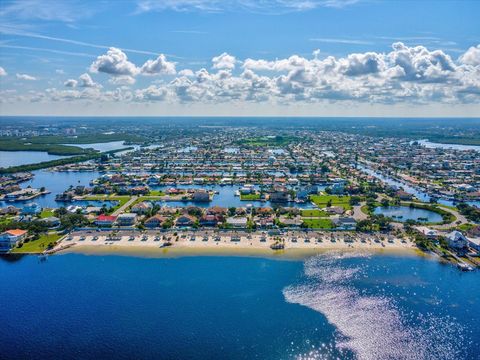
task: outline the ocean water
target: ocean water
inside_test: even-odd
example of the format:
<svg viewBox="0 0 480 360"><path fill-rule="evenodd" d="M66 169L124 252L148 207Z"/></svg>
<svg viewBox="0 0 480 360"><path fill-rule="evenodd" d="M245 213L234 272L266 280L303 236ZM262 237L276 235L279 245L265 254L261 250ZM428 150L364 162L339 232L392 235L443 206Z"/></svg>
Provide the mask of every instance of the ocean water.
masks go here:
<svg viewBox="0 0 480 360"><path fill-rule="evenodd" d="M73 254L52 256L42 263L37 257L1 258L0 359L36 359L57 358L96 359L110 358L123 359L479 359L480 315L478 311L480 288L479 272L462 273L453 267L430 259L413 256L389 256L334 252L302 260L281 260L250 257L207 257L147 258L120 256L92 256Z"/></svg>

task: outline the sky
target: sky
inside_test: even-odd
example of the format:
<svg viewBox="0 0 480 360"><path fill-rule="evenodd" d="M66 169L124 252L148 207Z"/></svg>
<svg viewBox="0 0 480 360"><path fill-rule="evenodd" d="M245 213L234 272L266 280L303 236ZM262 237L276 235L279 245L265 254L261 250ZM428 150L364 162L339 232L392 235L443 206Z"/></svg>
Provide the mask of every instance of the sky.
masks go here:
<svg viewBox="0 0 480 360"><path fill-rule="evenodd" d="M31 0L17 1L1 0L0 5L0 115L91 115L156 116L169 115L192 116L411 116L480 117L480 1L308 0L192 0L71 1Z"/></svg>

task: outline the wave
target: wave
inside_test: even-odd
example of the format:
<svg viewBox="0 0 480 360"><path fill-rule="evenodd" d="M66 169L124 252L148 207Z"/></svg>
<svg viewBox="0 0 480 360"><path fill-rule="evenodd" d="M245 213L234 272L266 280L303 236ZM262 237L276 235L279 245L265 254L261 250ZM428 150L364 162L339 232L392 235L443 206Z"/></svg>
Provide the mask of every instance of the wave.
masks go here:
<svg viewBox="0 0 480 360"><path fill-rule="evenodd" d="M381 295L370 295L352 285L353 280L366 276L367 262L362 263L362 266L347 265L344 260L351 258L369 258L370 255L362 253L343 253L336 252L316 256L305 261L304 268L306 280L303 284L286 287L283 291L286 301L308 307L323 314L331 324L335 326L339 334L336 343L338 351L350 351L356 359L376 360L403 359L407 360L442 359L461 359L462 345L465 341L464 330L455 320L447 317L440 318L431 314L421 315L402 313L392 297ZM298 356L298 358L321 359L325 358L325 353L319 350Z"/></svg>

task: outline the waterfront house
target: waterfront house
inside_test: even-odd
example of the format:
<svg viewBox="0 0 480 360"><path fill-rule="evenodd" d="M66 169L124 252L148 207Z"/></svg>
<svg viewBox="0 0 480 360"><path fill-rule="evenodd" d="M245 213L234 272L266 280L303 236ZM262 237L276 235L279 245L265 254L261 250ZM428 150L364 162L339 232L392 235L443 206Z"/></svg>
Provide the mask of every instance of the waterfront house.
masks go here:
<svg viewBox="0 0 480 360"><path fill-rule="evenodd" d="M338 230L355 230L356 228L356 222L354 218L350 217L340 217L332 220Z"/></svg>
<svg viewBox="0 0 480 360"><path fill-rule="evenodd" d="M284 216L280 216L279 220L282 225L289 227L297 228L301 226L303 222L302 218L299 216L290 217Z"/></svg>
<svg viewBox="0 0 480 360"><path fill-rule="evenodd" d="M344 182L337 182L333 184L332 185L330 188L331 193L334 194L343 194L345 190L345 186Z"/></svg>
<svg viewBox="0 0 480 360"><path fill-rule="evenodd" d="M210 200L210 196L208 192L203 190L197 190L199 191L195 191L192 196L192 201L197 202L209 202Z"/></svg>
<svg viewBox="0 0 480 360"><path fill-rule="evenodd" d="M196 220L196 218L192 216L188 215L180 215L175 221L175 226L180 227L189 227L194 225Z"/></svg>
<svg viewBox="0 0 480 360"><path fill-rule="evenodd" d="M201 217L199 221L200 226L216 226L219 221L215 215L205 215Z"/></svg>
<svg viewBox="0 0 480 360"><path fill-rule="evenodd" d="M160 215L156 214L158 215L155 215L146 220L144 224L147 228L157 228L162 226L168 219L167 217Z"/></svg>
<svg viewBox="0 0 480 360"><path fill-rule="evenodd" d="M275 203L279 203L288 202L290 199L289 194L287 190L283 188L278 188L280 189L275 190L271 193L270 194L269 198L270 202Z"/></svg>
<svg viewBox="0 0 480 360"><path fill-rule="evenodd" d="M8 251L19 244L19 243L23 242L27 235L27 231L19 229L11 229L13 230L8 230L0 234L0 252L4 252Z"/></svg>
<svg viewBox="0 0 480 360"><path fill-rule="evenodd" d="M459 231L453 231L446 235L446 239L448 243L451 248L459 250L464 249L468 246L468 239Z"/></svg>
<svg viewBox="0 0 480 360"><path fill-rule="evenodd" d="M100 227L111 227L116 220L118 218L115 216L103 215L99 215L96 219L95 224Z"/></svg>
<svg viewBox="0 0 480 360"><path fill-rule="evenodd" d="M137 219L137 215L133 213L124 213L117 216L116 224L119 226L131 226L135 225Z"/></svg>
<svg viewBox="0 0 480 360"><path fill-rule="evenodd" d="M480 252L480 237L476 237L478 238L468 238L468 246L474 249L479 252Z"/></svg>
<svg viewBox="0 0 480 360"><path fill-rule="evenodd" d="M206 210L206 214L211 215L213 215L223 217L227 214L228 210L228 209L222 207L216 206L209 208Z"/></svg>
<svg viewBox="0 0 480 360"><path fill-rule="evenodd" d="M14 206L10 206L12 205L0 209L0 215L17 215L20 211L20 209L19 209Z"/></svg>
<svg viewBox="0 0 480 360"><path fill-rule="evenodd" d="M342 215L345 211L343 207L339 206L333 206L325 208L326 211L332 214L338 215Z"/></svg>
<svg viewBox="0 0 480 360"><path fill-rule="evenodd" d="M398 190L395 194L395 196L399 198L400 200L405 201L411 201L413 197L413 195L402 190Z"/></svg>
<svg viewBox="0 0 480 360"><path fill-rule="evenodd" d="M257 227L264 228L269 228L274 226L275 220L273 216L256 216L254 219L254 221Z"/></svg>
<svg viewBox="0 0 480 360"><path fill-rule="evenodd" d="M149 193L150 191L149 187L147 186L138 186L130 189L130 193L133 195L145 195Z"/></svg>
<svg viewBox="0 0 480 360"><path fill-rule="evenodd" d="M436 230L423 226L419 226L415 228L418 231L422 234L429 239L435 239L438 237L438 233Z"/></svg>
<svg viewBox="0 0 480 360"><path fill-rule="evenodd" d="M248 219L245 217L230 217L226 219L227 226L228 225L235 228L245 228L247 227Z"/></svg>
<svg viewBox="0 0 480 360"><path fill-rule="evenodd" d="M42 210L42 209L37 203L33 203L33 202L25 205L22 210L22 214L32 215L36 215L40 213Z"/></svg>
<svg viewBox="0 0 480 360"><path fill-rule="evenodd" d="M47 224L49 228L54 228L59 226L60 224L60 219L56 217L52 216L48 217L41 219L41 221Z"/></svg>
<svg viewBox="0 0 480 360"><path fill-rule="evenodd" d="M144 214L151 210L153 206L152 203L148 202L143 202L133 205L130 211L133 213L140 214Z"/></svg>

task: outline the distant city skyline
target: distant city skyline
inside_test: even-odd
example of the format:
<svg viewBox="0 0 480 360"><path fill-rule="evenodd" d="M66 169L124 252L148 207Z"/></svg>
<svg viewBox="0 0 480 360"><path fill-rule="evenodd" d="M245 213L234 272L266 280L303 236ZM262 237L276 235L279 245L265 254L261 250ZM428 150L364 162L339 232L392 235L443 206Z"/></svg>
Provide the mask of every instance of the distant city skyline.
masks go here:
<svg viewBox="0 0 480 360"><path fill-rule="evenodd" d="M477 17L480 12L480 3L475 1L428 1L416 2L361 0L267 0L263 1L175 0L156 1L148 0L114 2L29 0L25 1L3 1L0 5L0 115L108 115L257 116L443 116L480 117L480 28Z"/></svg>

